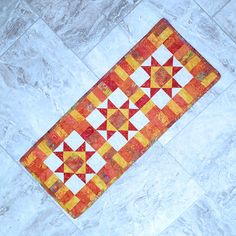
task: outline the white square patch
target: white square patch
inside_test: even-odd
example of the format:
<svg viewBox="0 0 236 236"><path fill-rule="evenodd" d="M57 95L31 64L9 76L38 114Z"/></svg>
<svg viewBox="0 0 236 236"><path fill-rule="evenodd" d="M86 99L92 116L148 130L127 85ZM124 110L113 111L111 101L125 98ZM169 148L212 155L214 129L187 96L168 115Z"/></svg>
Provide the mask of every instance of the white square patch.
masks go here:
<svg viewBox="0 0 236 236"><path fill-rule="evenodd" d="M138 86L142 86L149 78L150 77L145 71L142 67L139 67L134 73L130 75L131 78Z"/></svg>
<svg viewBox="0 0 236 236"><path fill-rule="evenodd" d="M139 130L141 130L149 121L147 117L140 111L138 111L134 116L130 118L130 122Z"/></svg>
<svg viewBox="0 0 236 236"><path fill-rule="evenodd" d="M88 165L97 173L106 163L106 161L97 153L95 153L87 162Z"/></svg>
<svg viewBox="0 0 236 236"><path fill-rule="evenodd" d="M123 135L118 132L117 132L115 133L114 133L110 139L108 141L115 150L118 151L127 143L127 141L124 137Z"/></svg>
<svg viewBox="0 0 236 236"><path fill-rule="evenodd" d="M161 45L152 55L157 61L160 65L162 65L169 60L171 56L172 58L173 54L163 45Z"/></svg>
<svg viewBox="0 0 236 236"><path fill-rule="evenodd" d="M184 67L178 72L178 73L174 75L174 78L183 88L193 77L189 71Z"/></svg>
<svg viewBox="0 0 236 236"><path fill-rule="evenodd" d="M74 174L65 184L74 194L78 194L76 193L86 184L83 181Z"/></svg>
<svg viewBox="0 0 236 236"><path fill-rule="evenodd" d="M94 128L98 128L106 119L105 118L101 113L101 112L96 109L94 110L88 115L86 119L87 119L87 120Z"/></svg>
<svg viewBox="0 0 236 236"><path fill-rule="evenodd" d="M128 97L118 88L107 98L118 108L119 108L127 101Z"/></svg>
<svg viewBox="0 0 236 236"><path fill-rule="evenodd" d="M70 132L72 133L63 141L65 142L74 150L75 150L79 147L84 143L84 139L75 131Z"/></svg>
<svg viewBox="0 0 236 236"><path fill-rule="evenodd" d="M44 160L44 162L53 172L60 167L63 163L53 152L51 155L50 154L46 160Z"/></svg>
<svg viewBox="0 0 236 236"><path fill-rule="evenodd" d="M170 97L161 89L150 99L161 109L171 100L171 97Z"/></svg>

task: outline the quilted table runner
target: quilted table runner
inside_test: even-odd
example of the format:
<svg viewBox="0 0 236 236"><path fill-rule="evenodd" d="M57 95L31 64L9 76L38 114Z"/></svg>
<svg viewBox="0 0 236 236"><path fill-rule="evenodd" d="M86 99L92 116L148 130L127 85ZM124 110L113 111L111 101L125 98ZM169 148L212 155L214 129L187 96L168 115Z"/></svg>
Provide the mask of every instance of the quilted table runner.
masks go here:
<svg viewBox="0 0 236 236"><path fill-rule="evenodd" d="M74 218L78 217L84 211L124 172L185 112L190 108L193 103L215 84L220 77L219 73L192 47L184 40L166 20L162 19L151 31L102 78L21 158L21 162L27 169L40 183L55 200Z"/></svg>

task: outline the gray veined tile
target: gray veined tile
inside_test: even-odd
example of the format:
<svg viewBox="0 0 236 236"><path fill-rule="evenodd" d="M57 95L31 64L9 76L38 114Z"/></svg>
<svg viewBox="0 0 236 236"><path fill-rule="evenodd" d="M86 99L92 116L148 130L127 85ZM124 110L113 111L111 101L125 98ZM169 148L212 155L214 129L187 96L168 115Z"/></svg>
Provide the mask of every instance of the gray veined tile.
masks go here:
<svg viewBox="0 0 236 236"><path fill-rule="evenodd" d="M205 191L225 212L228 216L236 222L236 164L236 135L235 137L236 129L236 83L235 83L229 88L203 112L187 127L166 145L166 147L175 157L193 176Z"/></svg>
<svg viewBox="0 0 236 236"><path fill-rule="evenodd" d="M158 141L163 145L165 145L169 142L180 132L181 132L184 127L194 120L194 118L198 115L205 109L206 109L209 104L216 99L216 96L218 96L219 92L215 93L211 91L210 91L204 95L204 96L200 98L200 100L191 107L184 115L169 128L168 129L159 139Z"/></svg>
<svg viewBox="0 0 236 236"><path fill-rule="evenodd" d="M68 1L70 0L58 0L54 1L50 1L50 3L43 12L43 18L52 29L62 38L66 45L70 48L80 57L84 57L104 36L108 34L113 27L130 11L135 7L139 0L120 0L116 1L108 0L101 1L85 0L80 1L76 0Z"/></svg>
<svg viewBox="0 0 236 236"><path fill-rule="evenodd" d="M25 236L30 235L34 236L47 235L63 235L61 236L71 235L76 230L76 226L67 218L63 212L38 185L35 181L34 181L0 148L0 164L1 168L0 175L1 180L0 185L0 235L14 235Z"/></svg>
<svg viewBox="0 0 236 236"><path fill-rule="evenodd" d="M209 105L222 93L230 86L234 83L233 81L235 80L236 76L231 74L232 73L228 72L221 75L221 78L214 87L198 100L181 118L177 121L159 138L159 142L163 145L165 145L180 132L181 132L183 128L191 122L203 111L208 108Z"/></svg>
<svg viewBox="0 0 236 236"><path fill-rule="evenodd" d="M126 31L126 33L133 45L137 43L162 17L165 17L184 38L199 52L222 74L228 72L235 73L236 67L236 60L235 56L236 50L236 46L232 41L202 9L192 0L185 0L180 3L182 4L176 4L176 0L165 1L159 0L144 0L128 15L127 15L121 23L122 28Z"/></svg>
<svg viewBox="0 0 236 236"><path fill-rule="evenodd" d="M25 0L25 2L26 2L32 7L35 12L37 12L38 15L42 15L43 10L49 5L52 0Z"/></svg>
<svg viewBox="0 0 236 236"><path fill-rule="evenodd" d="M224 236L222 235L228 236L232 236L236 235L236 230L235 223L221 211L217 205L210 199L204 196L200 199L191 207L185 212L170 226L164 231L159 236Z"/></svg>
<svg viewBox="0 0 236 236"><path fill-rule="evenodd" d="M176 219L202 195L202 191L194 181L170 155L156 143L137 161L94 203L92 207L82 214L75 222L79 228L85 235L94 236L98 233L102 235L113 236L133 235L146 236L155 236Z"/></svg>
<svg viewBox="0 0 236 236"><path fill-rule="evenodd" d="M234 42L236 42L236 21L235 17L236 7L236 1L232 0L215 16L215 19L220 26L234 39Z"/></svg>
<svg viewBox="0 0 236 236"><path fill-rule="evenodd" d="M17 159L36 141L83 95L98 80L76 56L72 53L46 24L40 19L35 25L13 45L0 59L0 101L0 121L1 125L0 129L1 137L0 144Z"/></svg>
<svg viewBox="0 0 236 236"><path fill-rule="evenodd" d="M218 11L226 4L231 0L194 0L211 16L212 16L218 12Z"/></svg>
<svg viewBox="0 0 236 236"><path fill-rule="evenodd" d="M1 0L0 5L0 55L2 55L20 36L37 20L38 16L29 8L27 4L24 3L24 1L14 0Z"/></svg>
<svg viewBox="0 0 236 236"><path fill-rule="evenodd" d="M116 26L88 55L84 58L85 62L94 73L100 78L114 66L127 52L131 49L132 45L129 40L129 39L119 26Z"/></svg>

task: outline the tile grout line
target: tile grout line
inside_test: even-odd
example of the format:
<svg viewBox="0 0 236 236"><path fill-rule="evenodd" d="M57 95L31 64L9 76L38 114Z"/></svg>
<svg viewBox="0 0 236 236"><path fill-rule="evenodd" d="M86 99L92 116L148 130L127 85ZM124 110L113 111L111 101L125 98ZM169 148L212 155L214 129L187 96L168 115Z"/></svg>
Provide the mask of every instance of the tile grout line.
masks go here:
<svg viewBox="0 0 236 236"><path fill-rule="evenodd" d="M79 54L78 56L76 52L75 54L75 51L67 45L64 41L51 27L43 18L44 13L40 14L38 14L33 6L31 6L31 4L27 2L26 3L31 9L31 10L35 12L39 17L50 29L57 37L61 41L63 42L64 46L72 52L73 52L74 55L81 60L81 58L82 58L84 57L79 57ZM43 9L42 11L43 13L43 10L47 8L50 4L49 2ZM99 42L103 40L102 38ZM26 0L22 0L24 1Z"/></svg>
<svg viewBox="0 0 236 236"><path fill-rule="evenodd" d="M117 60L109 69L105 70L101 76L96 75L94 71L94 73L99 80L115 66L124 55L125 57L125 54L123 55L117 59ZM88 64L85 58L89 55L85 55L87 56L80 60L93 72L93 70L90 65L89 62ZM117 27L124 33L125 33L120 24L117 24L115 28ZM133 46L133 45L129 39L128 40L131 44L131 48L129 49L128 49L127 53L129 52ZM107 35L101 42L108 36L110 35ZM98 45L94 48L92 49L95 49Z"/></svg>
<svg viewBox="0 0 236 236"><path fill-rule="evenodd" d="M29 7L34 13L38 15L38 17L42 17L41 16L37 11L35 8L36 7L34 7L29 3L25 0L21 0L24 1L25 4L29 6ZM49 6L50 2L42 9L43 10L45 9Z"/></svg>
<svg viewBox="0 0 236 236"><path fill-rule="evenodd" d="M236 39L233 38L233 36L223 29L218 23L215 18L212 18L213 22L220 28L225 35L227 35L228 38L235 44L236 44Z"/></svg>
<svg viewBox="0 0 236 236"><path fill-rule="evenodd" d="M157 141L167 154L170 155L171 158L174 158L172 159L178 163L178 164L183 170L184 171L189 175L190 179L194 180L194 181L199 188L202 192L196 200L191 203L193 204L190 204L190 206L183 210L175 220L171 222L168 226L159 233L160 236L161 234L162 233L175 222L187 211L195 204L197 204L195 203L204 196L206 196L206 192L198 182L188 171L175 157L171 154L167 148L158 141Z"/></svg>
<svg viewBox="0 0 236 236"><path fill-rule="evenodd" d="M206 196L206 192L205 190L201 185L189 171L180 163L168 149L160 143L160 144L162 147L167 153L169 155L179 164L177 165L181 165L180 166L190 177L190 178L194 180L198 186L202 191L203 193L201 196L205 194Z"/></svg>
<svg viewBox="0 0 236 236"><path fill-rule="evenodd" d="M216 95L215 99L214 99L201 111L189 122L174 136L166 143L164 145L162 144L164 147L168 144L175 138L188 126L203 112L214 102L226 92L235 82L236 85L236 80L232 81L225 89L223 89L221 93ZM208 91L211 92L213 91Z"/></svg>
<svg viewBox="0 0 236 236"><path fill-rule="evenodd" d="M26 175L27 176L31 179L34 184L42 190L41 192L50 199L50 200L62 214L66 216L73 225L76 226L76 230L73 233L77 231L77 230L81 231L81 229L75 223L73 219L57 202L51 195L47 193L47 192L43 187L26 169L20 162L20 161L15 159L2 145L1 143L0 146L0 147L9 157ZM85 234L81 235L83 236Z"/></svg>
<svg viewBox="0 0 236 236"><path fill-rule="evenodd" d="M0 53L0 58L2 57L15 45L27 32L39 21L40 17L39 17L34 21L36 22L34 22L27 28L26 29L12 44L1 54Z"/></svg>
<svg viewBox="0 0 236 236"><path fill-rule="evenodd" d="M116 23L107 34L105 34L103 38L98 42L89 50L88 51L86 55L81 57L81 61L82 60L86 59L84 58L87 57L90 52L94 50L92 49L95 49L98 45L99 44L110 34L112 30L116 28L118 26L120 26L120 24L124 19L125 18L133 12L137 7L137 6L141 4L142 1L143 3L143 0L141 0L141 2L140 0L136 6L135 4L135 7L130 11L126 14L125 14L123 18Z"/></svg>
<svg viewBox="0 0 236 236"><path fill-rule="evenodd" d="M206 15L207 14L208 17L216 24L227 37L235 44L236 44L236 40L222 28L215 19L216 18L211 17L208 13L208 12L203 9L196 1L197 0L193 0L196 5L201 9L202 9L203 13L204 11Z"/></svg>
<svg viewBox="0 0 236 236"><path fill-rule="evenodd" d="M220 7L221 8L217 10L212 16L213 19L223 8L231 2L231 0L228 0L224 5Z"/></svg>
<svg viewBox="0 0 236 236"><path fill-rule="evenodd" d="M64 41L50 26L43 18L43 14L39 15L33 7L27 2L26 3L31 9L34 13L38 15L39 17L53 32L63 43L66 47L67 48L70 50L83 62L85 57L101 42L110 34L113 29L119 25L122 20L132 12L134 11L134 9L144 0L140 0L134 7L133 9L128 12L122 18L122 19L117 22L110 30L110 31L101 38L88 52L85 53L87 54L81 57L75 53L75 51L67 45ZM46 9L50 4L43 8Z"/></svg>
<svg viewBox="0 0 236 236"><path fill-rule="evenodd" d="M63 215L75 226L75 229L72 234L76 233L78 230L81 235L82 232L82 236L86 236L84 234L79 227L74 221L70 215L57 203L53 197L49 195L46 191L41 185L38 181L36 181L34 177L30 174L20 162L21 161L17 160L0 144L0 147L19 168L31 179L33 183L41 189L43 194L45 194L50 200ZM0 56L0 58L18 42L34 25L41 19L50 29L63 44L66 48L72 52L81 62L81 63L85 65L86 68L97 78L99 77L85 64L81 60L71 49L67 47L64 42L46 23L37 13L33 7L26 2L24 1L25 4L38 16L34 22L14 41Z"/></svg>
<svg viewBox="0 0 236 236"><path fill-rule="evenodd" d="M200 186L203 191L203 189L202 188L195 179L194 178L190 172L180 163L168 149L158 141L157 141L164 150L165 152L166 150L167 154L171 156L174 160L175 161L179 164L182 169L190 176L190 178L194 179L194 181L196 181L197 185L199 185L199 188Z"/></svg>
<svg viewBox="0 0 236 236"><path fill-rule="evenodd" d="M83 60L75 53L73 49L69 48L65 43L60 37L57 33L55 33L53 29L48 25L42 17L38 18L43 21L54 35L55 35L58 40L60 40L60 41L66 49L67 48L75 57L76 55L76 59L77 57L79 61L92 73L96 78L100 79L95 73L95 72L88 67L87 64L85 64Z"/></svg>
<svg viewBox="0 0 236 236"><path fill-rule="evenodd" d="M72 54L78 58L81 63L82 61L82 64L84 64L86 68L88 68L89 71L95 76L97 77L95 78L101 79L86 65L88 64L83 63L85 62L81 60L81 58L70 48L66 45L66 44L56 32L50 27L40 15L36 13L35 9L27 2L26 3L35 13L36 14L37 14L39 18L38 17L37 22L38 20L42 20L47 26L50 30L57 38L58 39L60 40L65 47L66 48L70 51L72 52ZM50 5L48 4L45 8L46 8Z"/></svg>
<svg viewBox="0 0 236 236"><path fill-rule="evenodd" d="M217 206L219 210L221 210L224 215L228 217L230 217L224 210L223 211L219 203L214 200L216 199L214 199L208 195L208 192L206 191L204 185L203 187L201 183L199 183L199 182L193 175L189 173L185 167L177 160L167 148L160 143L159 143L166 152L181 166L185 172L191 176L191 177L196 183L202 191L203 193L194 203L195 203L203 196L204 196L208 198ZM188 208L185 210L188 210L193 204ZM174 222L175 222L174 220L171 224ZM162 231L161 231L162 233L165 229ZM181 217L180 215L178 218ZM168 228L170 226L169 224ZM185 212L184 210L183 212Z"/></svg>
<svg viewBox="0 0 236 236"><path fill-rule="evenodd" d="M24 1L31 9L37 16L38 14L38 18L37 20L32 26L39 20L41 19L49 28L63 44L66 48L72 52L85 66L96 78L101 79L92 69L85 60L85 57L100 43L109 35L114 28L119 27L120 27L123 32L122 26L121 28L120 23L126 16L127 16L132 12L134 11L137 6L143 2L143 0L140 0L136 6L130 11L116 24L111 29L99 42L95 44L91 50L89 50L85 56L81 57L78 56L73 49L68 46L67 45L64 41L50 26L43 18L43 17L39 15L36 11L29 3ZM45 10L49 5L49 4L44 8ZM1 54L0 56L1 58Z"/></svg>
<svg viewBox="0 0 236 236"><path fill-rule="evenodd" d="M222 96L232 85L232 84L236 84L236 81L234 81L222 91L222 93L217 96L216 99L209 104L208 104L206 108L195 117L194 117L192 121L191 121L180 131L167 143L165 145L161 144L158 140L159 143L166 152L180 165L187 174L191 176L191 177L197 184L204 193L203 195L204 195L210 199L221 209L220 205L213 199L209 196L208 196L206 191L205 189L199 181L195 179L195 177L191 174L189 172L174 156L169 150L166 146L167 144L173 140L173 138L177 137L187 126L205 110L206 110L207 107ZM229 216L230 215L226 214L223 210L223 214L227 216Z"/></svg>
<svg viewBox="0 0 236 236"><path fill-rule="evenodd" d="M182 211L178 217L173 221L164 229L159 232L158 235L161 236L162 232L163 233L176 222L177 222L179 218L181 218L184 213L186 212L193 206L198 202L196 201L200 201L198 200L203 196L205 195L203 194L202 193L201 197L200 197L193 202L189 207Z"/></svg>
<svg viewBox="0 0 236 236"><path fill-rule="evenodd" d="M76 224L75 223L71 216L61 207L53 197L49 195L46 191L41 185L40 183L36 181L34 177L30 174L20 162L20 161L15 159L0 143L0 148L2 148L8 155L13 161L15 163L24 171L37 186L41 189L44 194L46 194L56 207L61 211L64 216L68 218L71 223L76 227L76 230L72 233L74 233L79 230L80 231L82 232L78 225ZM75 53L72 49L68 48L66 44L64 42L51 28L42 18L40 15L39 17L37 13L36 13L38 17L36 21L29 27L27 29L1 56L0 54L0 58L12 47L13 47L15 43L23 37L30 29L31 28L40 20L42 20L49 28L53 33L62 43L65 47L75 55L78 59L96 78L100 79ZM26 4L29 6L29 5L27 2Z"/></svg>
<svg viewBox="0 0 236 236"><path fill-rule="evenodd" d="M45 194L56 207L59 211L60 212L61 211L64 216L67 217L70 222L75 226L75 231L72 233L76 233L78 231L84 235L84 234L79 227L74 221L70 215L55 201L53 197L49 195L41 185L40 183L36 181L34 177L30 174L20 162L21 161L17 160L0 144L0 147L19 168L31 179L33 183L41 189L43 194ZM25 4L38 16L35 21L6 49L0 56L0 58L18 42L39 20L41 20L45 23L58 39L62 42L64 46L74 54L81 62L95 77L99 79L97 75L78 57L72 49L68 48L66 44L64 42L49 26L42 18L42 17L37 14L35 10L31 5L24 1Z"/></svg>

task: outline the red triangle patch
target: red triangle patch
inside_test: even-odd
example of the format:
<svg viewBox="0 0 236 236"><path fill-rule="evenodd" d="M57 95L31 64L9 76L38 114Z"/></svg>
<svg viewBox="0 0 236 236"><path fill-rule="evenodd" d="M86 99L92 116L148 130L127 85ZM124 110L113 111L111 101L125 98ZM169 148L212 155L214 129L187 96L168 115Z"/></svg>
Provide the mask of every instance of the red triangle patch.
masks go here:
<svg viewBox="0 0 236 236"><path fill-rule="evenodd" d="M86 160L89 160L91 156L96 152L93 151L87 151L86 154Z"/></svg>
<svg viewBox="0 0 236 236"><path fill-rule="evenodd" d="M103 122L97 129L100 130L107 130L107 120Z"/></svg>
<svg viewBox="0 0 236 236"><path fill-rule="evenodd" d="M150 88L150 96L153 97L160 89L161 88Z"/></svg>
<svg viewBox="0 0 236 236"><path fill-rule="evenodd" d="M141 86L141 87L146 88L150 88L151 84L151 80L149 79L142 85Z"/></svg>
<svg viewBox="0 0 236 236"><path fill-rule="evenodd" d="M96 172L90 167L90 166L86 164L86 174L91 174Z"/></svg>
<svg viewBox="0 0 236 236"><path fill-rule="evenodd" d="M173 56L169 59L167 59L169 60L165 62L163 66L173 66Z"/></svg>
<svg viewBox="0 0 236 236"><path fill-rule="evenodd" d="M120 134L122 134L128 141L128 131L119 130Z"/></svg>
<svg viewBox="0 0 236 236"><path fill-rule="evenodd" d="M148 75L151 75L151 66L143 66L141 67L145 70Z"/></svg>
<svg viewBox="0 0 236 236"><path fill-rule="evenodd" d="M151 66L160 66L160 65L152 55L151 60Z"/></svg>
<svg viewBox="0 0 236 236"><path fill-rule="evenodd" d="M181 88L182 86L174 79L172 79L172 87L175 88Z"/></svg>
<svg viewBox="0 0 236 236"><path fill-rule="evenodd" d="M55 172L64 173L64 162L60 167L55 170Z"/></svg>
<svg viewBox="0 0 236 236"><path fill-rule="evenodd" d="M122 109L129 109L129 100L128 100L119 108Z"/></svg>
<svg viewBox="0 0 236 236"><path fill-rule="evenodd" d="M86 182L86 175L84 174L76 174L85 184Z"/></svg>
<svg viewBox="0 0 236 236"><path fill-rule="evenodd" d="M102 115L106 118L107 116L107 109L105 108L98 108L98 109Z"/></svg>
<svg viewBox="0 0 236 236"><path fill-rule="evenodd" d="M107 139L108 139L117 131L107 131Z"/></svg>
<svg viewBox="0 0 236 236"><path fill-rule="evenodd" d="M73 151L71 147L65 142L64 142L63 146L63 150L66 151Z"/></svg>
<svg viewBox="0 0 236 236"><path fill-rule="evenodd" d="M64 183L68 181L70 179L73 174L74 173L64 173Z"/></svg>
<svg viewBox="0 0 236 236"><path fill-rule="evenodd" d="M108 98L108 109L117 109L117 108Z"/></svg>
<svg viewBox="0 0 236 236"><path fill-rule="evenodd" d="M130 118L140 110L137 109L129 109L129 118Z"/></svg>
<svg viewBox="0 0 236 236"><path fill-rule="evenodd" d="M85 143L85 141L76 151L80 152L84 152L86 148Z"/></svg>
<svg viewBox="0 0 236 236"><path fill-rule="evenodd" d="M64 161L63 156L63 152L54 152L54 154L58 157L63 161Z"/></svg>
<svg viewBox="0 0 236 236"><path fill-rule="evenodd" d="M183 68L181 67L173 67L173 75L171 76L173 76L177 73Z"/></svg>
<svg viewBox="0 0 236 236"><path fill-rule="evenodd" d="M172 88L162 88L165 92L165 93L171 97L172 97Z"/></svg>
<svg viewBox="0 0 236 236"><path fill-rule="evenodd" d="M130 121L129 124L128 129L132 131L136 131L137 129Z"/></svg>

